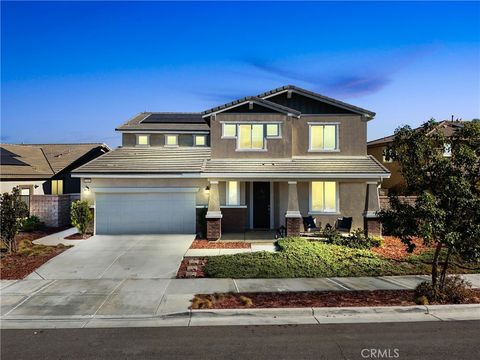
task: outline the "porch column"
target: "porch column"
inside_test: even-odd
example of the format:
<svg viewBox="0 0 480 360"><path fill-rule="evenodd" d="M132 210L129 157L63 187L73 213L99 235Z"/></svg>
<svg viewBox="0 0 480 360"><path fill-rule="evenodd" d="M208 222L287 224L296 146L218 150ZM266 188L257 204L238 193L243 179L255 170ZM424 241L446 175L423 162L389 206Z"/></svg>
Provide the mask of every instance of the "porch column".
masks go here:
<svg viewBox="0 0 480 360"><path fill-rule="evenodd" d="M368 182L367 185L367 189L366 208L364 214L364 229L367 235L376 236L382 236L382 227L380 222L378 218L377 212L380 211L379 195L378 190L379 184L376 182Z"/></svg>
<svg viewBox="0 0 480 360"><path fill-rule="evenodd" d="M210 190L209 195L208 210L206 216L207 228L207 232L206 236L207 240L214 241L220 239L221 235L221 221L222 215L220 210L220 206L218 186L218 181L210 181Z"/></svg>
<svg viewBox="0 0 480 360"><path fill-rule="evenodd" d="M299 210L298 196L297 187L297 181L288 181L288 202L287 211L285 216L286 220L286 231L288 236L296 236L300 235L300 226L302 217Z"/></svg>

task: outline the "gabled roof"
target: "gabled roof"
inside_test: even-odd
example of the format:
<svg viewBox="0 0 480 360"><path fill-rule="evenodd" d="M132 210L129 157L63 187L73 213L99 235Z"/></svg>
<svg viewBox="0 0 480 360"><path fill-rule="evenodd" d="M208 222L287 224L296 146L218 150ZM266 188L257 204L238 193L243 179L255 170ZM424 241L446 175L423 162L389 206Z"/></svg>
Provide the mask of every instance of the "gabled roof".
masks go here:
<svg viewBox="0 0 480 360"><path fill-rule="evenodd" d="M0 144L1 157L0 170L0 177L3 179L47 179L62 171L71 165L91 151L97 148L101 148L106 152L111 149L106 145L101 143L83 143L79 144Z"/></svg>
<svg viewBox="0 0 480 360"><path fill-rule="evenodd" d="M288 115L299 116L301 112L270 101L253 96L248 96L219 106L218 106L202 112L202 115L205 117L217 113L249 103L256 104Z"/></svg>
<svg viewBox="0 0 480 360"><path fill-rule="evenodd" d="M153 131L208 131L209 127L205 120L202 117L201 113L169 112L142 112L127 121L116 129L118 131L136 131L134 130Z"/></svg>
<svg viewBox="0 0 480 360"><path fill-rule="evenodd" d="M376 114L376 113L341 101L308 90L292 85L287 85L263 93L258 95L259 98L266 99L270 97L284 92L291 91L317 100L323 102L339 107L346 109L358 114L367 116L373 118Z"/></svg>
<svg viewBox="0 0 480 360"><path fill-rule="evenodd" d="M432 132L438 129L438 130L442 131L444 136L449 137L453 135L458 129L463 127L466 121L457 120L455 121L447 120L443 120L438 123L435 128ZM396 135L391 135L367 142L367 146L372 146L388 144L394 141ZM414 129L416 130L421 127Z"/></svg>

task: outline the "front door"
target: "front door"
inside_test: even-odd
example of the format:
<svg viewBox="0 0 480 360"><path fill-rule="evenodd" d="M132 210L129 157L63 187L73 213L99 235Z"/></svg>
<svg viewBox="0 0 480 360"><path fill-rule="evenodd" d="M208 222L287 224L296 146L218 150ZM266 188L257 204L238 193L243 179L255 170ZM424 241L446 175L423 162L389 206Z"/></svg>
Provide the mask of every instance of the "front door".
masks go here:
<svg viewBox="0 0 480 360"><path fill-rule="evenodd" d="M253 228L260 229L270 229L270 182L253 182Z"/></svg>

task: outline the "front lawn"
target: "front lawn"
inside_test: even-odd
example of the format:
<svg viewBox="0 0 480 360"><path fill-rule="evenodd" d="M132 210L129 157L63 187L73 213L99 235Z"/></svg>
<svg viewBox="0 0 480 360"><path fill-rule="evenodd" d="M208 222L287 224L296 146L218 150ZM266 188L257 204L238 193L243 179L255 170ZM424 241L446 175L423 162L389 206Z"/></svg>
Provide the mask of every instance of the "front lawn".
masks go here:
<svg viewBox="0 0 480 360"><path fill-rule="evenodd" d="M247 253L209 257L204 270L205 276L219 278L283 278L306 277L330 277L398 275L413 274L429 274L431 269L427 258L428 252L422 256L413 255L401 261L387 258L368 250L353 249L343 246L327 244L322 242L312 242L302 238L287 238L279 241L280 251L274 253L264 252ZM478 268L470 269L464 272L478 272Z"/></svg>

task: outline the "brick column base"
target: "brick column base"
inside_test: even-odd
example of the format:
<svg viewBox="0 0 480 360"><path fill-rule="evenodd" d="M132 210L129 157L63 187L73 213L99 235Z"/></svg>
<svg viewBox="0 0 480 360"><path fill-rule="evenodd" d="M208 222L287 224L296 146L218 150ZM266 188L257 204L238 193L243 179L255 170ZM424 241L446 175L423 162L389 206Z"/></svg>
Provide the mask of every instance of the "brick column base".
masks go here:
<svg viewBox="0 0 480 360"><path fill-rule="evenodd" d="M287 236L298 236L300 235L300 231L301 219L299 218L287 217L286 220L286 232Z"/></svg>
<svg viewBox="0 0 480 360"><path fill-rule="evenodd" d="M207 232L206 236L207 240L211 241L215 241L221 238L221 218L207 218Z"/></svg>
<svg viewBox="0 0 480 360"><path fill-rule="evenodd" d="M364 228L367 236L382 236L382 227L381 223L378 218L365 218L364 221Z"/></svg>

